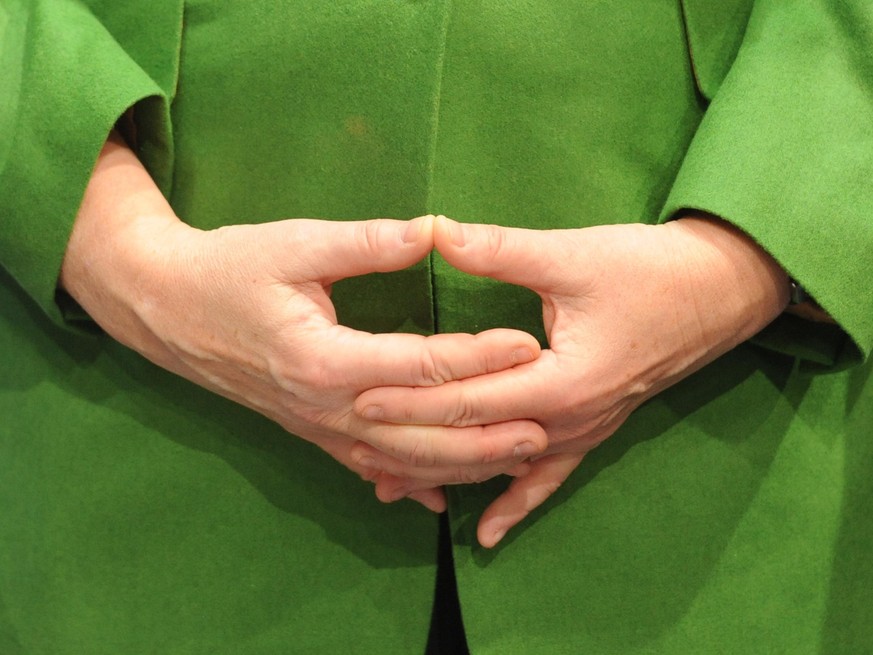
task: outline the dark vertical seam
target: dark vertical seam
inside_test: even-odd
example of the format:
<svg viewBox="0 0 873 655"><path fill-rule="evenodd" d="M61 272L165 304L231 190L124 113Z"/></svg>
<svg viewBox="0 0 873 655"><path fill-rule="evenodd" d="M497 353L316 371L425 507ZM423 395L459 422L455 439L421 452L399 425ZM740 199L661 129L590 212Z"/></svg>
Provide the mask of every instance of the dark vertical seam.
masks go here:
<svg viewBox="0 0 873 655"><path fill-rule="evenodd" d="M448 33L452 10L452 0L446 0L444 4L444 12L440 35L440 48L437 58L436 66L437 70L432 112L433 120L431 131L430 147L425 172L427 176L427 185L425 197L425 212L432 212L432 205L433 183L439 130L442 88L444 75ZM431 292L431 314L434 333L438 333L440 329L437 302L435 264L435 255L432 251L428 257Z"/></svg>

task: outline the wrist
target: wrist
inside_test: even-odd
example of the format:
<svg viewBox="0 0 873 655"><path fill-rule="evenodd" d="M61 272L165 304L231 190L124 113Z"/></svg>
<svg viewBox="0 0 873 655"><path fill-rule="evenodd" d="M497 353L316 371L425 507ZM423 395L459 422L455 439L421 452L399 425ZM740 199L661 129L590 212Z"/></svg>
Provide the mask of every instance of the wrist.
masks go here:
<svg viewBox="0 0 873 655"><path fill-rule="evenodd" d="M747 234L736 227L716 217L700 215L686 217L666 224L681 233L687 248L696 254L690 260L695 262L699 296L703 303L702 311L718 323L732 329L734 345L751 337L772 321L788 307L790 299L790 278L774 258Z"/></svg>
<svg viewBox="0 0 873 655"><path fill-rule="evenodd" d="M180 221L135 155L117 136L111 135L99 156L71 232L58 280L59 289L67 293L100 325L114 336L131 332L136 303L144 285L161 285L159 278L167 268L161 264L166 252L185 233L193 230Z"/></svg>

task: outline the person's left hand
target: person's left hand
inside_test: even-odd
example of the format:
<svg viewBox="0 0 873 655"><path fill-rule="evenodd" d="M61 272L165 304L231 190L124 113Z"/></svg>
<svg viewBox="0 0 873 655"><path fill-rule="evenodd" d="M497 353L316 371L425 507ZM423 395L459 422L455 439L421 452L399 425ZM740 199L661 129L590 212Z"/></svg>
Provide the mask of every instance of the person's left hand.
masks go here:
<svg viewBox="0 0 873 655"><path fill-rule="evenodd" d="M391 423L462 426L491 424L518 419L534 419L545 428L550 442L547 451L533 461L530 472L514 480L480 517L478 540L488 548L554 492L589 451L615 432L638 405L755 334L783 310L788 300L788 279L777 263L745 234L716 218L688 218L657 226L630 224L571 230L538 231L456 223L440 216L435 225L435 245L447 261L462 271L532 288L542 296L544 323L550 346L536 361L512 369L427 388L380 387L366 391L356 400L356 410L365 417ZM352 456L373 458L367 462L384 470L378 491L381 498L399 498L416 489L392 476L392 459L360 442Z"/></svg>

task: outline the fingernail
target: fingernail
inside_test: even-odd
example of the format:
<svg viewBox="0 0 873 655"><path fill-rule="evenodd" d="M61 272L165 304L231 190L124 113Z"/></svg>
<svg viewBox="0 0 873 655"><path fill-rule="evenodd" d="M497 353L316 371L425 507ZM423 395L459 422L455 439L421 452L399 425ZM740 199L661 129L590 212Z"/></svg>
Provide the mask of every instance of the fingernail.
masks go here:
<svg viewBox="0 0 873 655"><path fill-rule="evenodd" d="M403 234L402 239L403 243L413 243L417 241L421 232L421 227L423 220L422 218L417 218L408 222L407 226Z"/></svg>
<svg viewBox="0 0 873 655"><path fill-rule="evenodd" d="M520 348L512 351L510 354L510 362L514 365L526 363L534 360L534 354L529 348Z"/></svg>
<svg viewBox="0 0 873 655"><path fill-rule="evenodd" d="M503 527L499 527L492 532L492 536L493 542L491 546L496 546L502 539L506 533L506 529Z"/></svg>
<svg viewBox="0 0 873 655"><path fill-rule="evenodd" d="M464 230L463 226L459 223L450 219L446 219L448 223L451 240L454 245L462 248L466 244Z"/></svg>
<svg viewBox="0 0 873 655"><path fill-rule="evenodd" d="M526 441L517 445L514 450L514 457L521 458L529 457L539 453L541 451L533 442Z"/></svg>
<svg viewBox="0 0 873 655"><path fill-rule="evenodd" d="M373 457L365 455L357 459L356 463L360 466L367 469L376 469L377 465L376 461Z"/></svg>
<svg viewBox="0 0 873 655"><path fill-rule="evenodd" d="M377 420L381 419L384 413L382 407L373 405L369 405L362 410L361 415L363 418L371 420Z"/></svg>

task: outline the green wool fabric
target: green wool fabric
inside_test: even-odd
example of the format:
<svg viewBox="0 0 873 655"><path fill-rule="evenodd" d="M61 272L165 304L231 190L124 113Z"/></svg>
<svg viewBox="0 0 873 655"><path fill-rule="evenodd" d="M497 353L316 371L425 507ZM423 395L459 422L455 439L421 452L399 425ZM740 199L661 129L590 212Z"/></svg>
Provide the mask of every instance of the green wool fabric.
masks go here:
<svg viewBox="0 0 873 655"><path fill-rule="evenodd" d="M754 236L831 314L854 340L844 347L860 349L866 357L873 349L873 334L869 309L873 302L873 289L869 283L873 226L869 211L873 198L870 172L873 168L873 87L873 51L869 48L873 29L873 11L846 3L790 3L773 1L757 3L737 58L714 99L688 153L664 211L667 216L683 208L699 208L724 217ZM858 355L833 345L832 359L858 359ZM857 267L844 267L845 260L859 262Z"/></svg>
<svg viewBox="0 0 873 655"><path fill-rule="evenodd" d="M0 0L0 614L0 652L11 655L138 654L423 653L436 573L437 519L411 502L382 506L370 487L318 450L251 412L166 373L103 335L70 330L68 302L55 298L55 284L71 225L101 144L118 120L181 219L202 229L295 217L346 220L442 213L460 220L544 229L672 220L692 210L719 215L752 235L839 323L828 327L788 317L641 407L616 434L590 454L557 494L490 552L475 543L476 519L507 481L451 489L449 514L460 600L470 649L475 654L828 653L873 652L873 498L869 472L873 466L873 296L867 283L873 256L873 10L863 0L670 0L603 3L574 0L473 0L284 2ZM406 271L342 281L332 293L342 323L373 331L446 332L517 326L544 339L539 297L527 290L462 274L435 255Z"/></svg>

